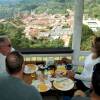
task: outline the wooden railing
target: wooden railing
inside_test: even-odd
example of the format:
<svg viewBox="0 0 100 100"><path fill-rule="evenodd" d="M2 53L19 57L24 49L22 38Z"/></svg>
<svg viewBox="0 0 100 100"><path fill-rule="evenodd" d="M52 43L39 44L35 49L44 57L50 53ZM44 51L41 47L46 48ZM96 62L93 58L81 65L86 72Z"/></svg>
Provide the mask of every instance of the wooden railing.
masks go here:
<svg viewBox="0 0 100 100"><path fill-rule="evenodd" d="M25 62L31 62L29 63L36 62L40 62L44 61L44 62L48 60L48 59L52 59L56 61L59 60L61 60L63 58L67 58L72 60L73 52L73 50L69 48L50 48L42 49L44 48L40 49L21 49L18 51L22 52L22 53L24 57Z"/></svg>
<svg viewBox="0 0 100 100"><path fill-rule="evenodd" d="M54 49L50 48L52 49L22 49L18 51L21 51L24 57L25 62L31 62L29 63L40 62L44 62L42 61L46 62L50 57L51 60L51 58L56 61L58 60L58 61L62 59L63 58L67 58L71 60L73 60L73 50L68 48L62 48L56 49L58 48ZM88 56L90 53L90 51L80 51L79 62L78 66L79 65L83 65L82 66L84 65L84 61L87 55Z"/></svg>

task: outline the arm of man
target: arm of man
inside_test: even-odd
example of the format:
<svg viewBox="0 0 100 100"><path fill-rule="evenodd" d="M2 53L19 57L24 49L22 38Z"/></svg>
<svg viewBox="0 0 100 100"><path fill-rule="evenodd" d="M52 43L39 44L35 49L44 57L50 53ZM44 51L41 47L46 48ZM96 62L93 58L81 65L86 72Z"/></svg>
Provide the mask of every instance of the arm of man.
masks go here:
<svg viewBox="0 0 100 100"><path fill-rule="evenodd" d="M92 74L90 75L90 74L86 74L84 75L84 74L75 74L73 71L68 71L68 76L69 78L74 78L79 80L83 80L83 81L85 80L85 81L91 81ZM86 73L83 71L83 73ZM85 69L84 69L85 70Z"/></svg>
<svg viewBox="0 0 100 100"><path fill-rule="evenodd" d="M82 75L76 74L75 74L74 78L77 79L85 81L91 81L91 78L92 76L85 75L87 76L80 74Z"/></svg>

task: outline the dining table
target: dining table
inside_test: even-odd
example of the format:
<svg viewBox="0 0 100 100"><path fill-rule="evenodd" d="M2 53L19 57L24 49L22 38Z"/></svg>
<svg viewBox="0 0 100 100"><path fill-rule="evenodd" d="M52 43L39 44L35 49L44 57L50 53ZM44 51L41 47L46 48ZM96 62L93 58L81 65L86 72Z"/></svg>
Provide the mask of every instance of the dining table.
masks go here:
<svg viewBox="0 0 100 100"><path fill-rule="evenodd" d="M72 79L68 78L67 74L65 74L65 75L60 77L60 79L65 79L63 78L69 79L73 81L74 85L71 89L66 90L62 90L55 88L54 83L53 85L54 81L55 80L50 81L51 83L51 88L49 90L41 92L39 91L43 97L46 96L54 96L58 99L56 100L59 100L59 96L68 96L72 97L74 92L76 89L75 85L74 78L70 78ZM37 70L31 73L26 73L24 72L23 78L24 82L28 84L28 85L32 85L32 83L36 80L38 80L38 76L37 73L38 71L42 73L44 75L45 70L42 69L42 71L39 67ZM63 69L67 71L66 72L69 70L65 69ZM37 65L36 67L38 67ZM54 72L56 72L55 70Z"/></svg>

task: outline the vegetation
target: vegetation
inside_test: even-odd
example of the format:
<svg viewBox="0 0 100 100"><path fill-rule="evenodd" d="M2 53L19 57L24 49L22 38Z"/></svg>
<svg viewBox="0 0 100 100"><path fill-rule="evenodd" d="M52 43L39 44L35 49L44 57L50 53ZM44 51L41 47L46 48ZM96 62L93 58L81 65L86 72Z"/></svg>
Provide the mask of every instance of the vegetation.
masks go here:
<svg viewBox="0 0 100 100"><path fill-rule="evenodd" d="M4 0L4 3L0 5L0 18L8 18L15 17L16 14L21 13L24 11L27 11L29 14L31 11L35 11L37 13L42 13L44 12L52 14L58 13L62 13L60 14L65 13L63 14L67 13L66 11L67 7L68 9L74 7L72 6L73 4L73 0L13 0L16 1L20 1L16 3L16 2L11 5L11 1L10 3L9 0Z"/></svg>
<svg viewBox="0 0 100 100"><path fill-rule="evenodd" d="M1 23L0 24L0 35L9 35L7 36L11 39L13 47L16 48L45 48L43 47L48 48L54 47L53 48L59 47L63 47L64 43L63 40L59 39L54 40L50 40L46 38L42 38L38 39L35 38L35 39L30 40L26 38L24 32L23 34L24 28L22 27L16 27L14 24L10 23L14 21L12 20L11 22ZM18 25L20 22L19 20L19 23L17 22Z"/></svg>
<svg viewBox="0 0 100 100"><path fill-rule="evenodd" d="M95 36L93 32L87 25L83 25L82 29L82 33L81 44L81 50L90 50L91 48L91 43L92 41L94 36Z"/></svg>
<svg viewBox="0 0 100 100"><path fill-rule="evenodd" d="M91 43L95 35L96 36L96 34L94 34L92 30L86 25L83 25L82 30L82 36L81 41L81 45L80 49L84 51L85 50L86 51L91 49ZM72 36L69 44L69 46L72 46Z"/></svg>
<svg viewBox="0 0 100 100"><path fill-rule="evenodd" d="M66 17L68 14L67 9L73 9L73 6L74 0L13 0L0 0L0 18L6 18L7 20L7 21L0 23L0 35L8 35L11 40L12 40L12 45L13 43L14 48L29 48L27 47L33 48L56 47L63 47L64 44L62 40L61 39L51 40L46 39L48 38L34 39L30 40L26 38L23 32L24 28L24 24L23 23L20 19L21 18L15 18L15 14L16 15L20 13L26 12L31 13L29 12L33 11L40 14L45 12L49 14L66 14ZM86 18L91 17L100 19L100 10L98 10L100 7L100 0L83 0L85 1L85 5L84 12ZM88 26L84 25L83 26L82 33L81 50L90 50L91 46L91 41L94 35L100 36L100 29L98 32L94 33L93 32ZM64 25L63 28L65 28L69 27L68 25ZM52 27L48 27L48 29L52 29ZM13 1L13 3L10 2Z"/></svg>
<svg viewBox="0 0 100 100"><path fill-rule="evenodd" d="M86 17L96 18L100 19L100 10L98 10L100 7L100 0L93 0L90 2L85 2L85 4L84 13L88 16Z"/></svg>
<svg viewBox="0 0 100 100"><path fill-rule="evenodd" d="M0 18L8 18L15 17L16 14L21 13L24 11L27 11L29 14L31 11L35 11L37 13L42 13L44 12L52 14L58 13L59 15L59 13L64 14L65 14L68 12L65 10L70 9L72 10L74 6L73 7L74 3L74 0L14 0L14 1L12 0L1 0L0 2ZM89 16L100 19L100 11L98 10L100 7L100 0L84 0L85 2L84 13L86 16L87 17ZM1 2L1 1L4 2L2 4Z"/></svg>
<svg viewBox="0 0 100 100"><path fill-rule="evenodd" d="M36 42L33 44L33 48L60 48L64 46L64 44L63 40L59 39L53 40L49 40L46 38L42 38L34 41Z"/></svg>

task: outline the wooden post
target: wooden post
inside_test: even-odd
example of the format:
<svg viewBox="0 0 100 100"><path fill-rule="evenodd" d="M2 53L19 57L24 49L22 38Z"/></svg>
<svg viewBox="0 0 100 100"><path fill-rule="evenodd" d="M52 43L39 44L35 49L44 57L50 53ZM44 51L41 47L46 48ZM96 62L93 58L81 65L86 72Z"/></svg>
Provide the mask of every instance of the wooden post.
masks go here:
<svg viewBox="0 0 100 100"><path fill-rule="evenodd" d="M82 29L83 19L84 5L84 0L75 0L75 8L74 21L73 33L72 46L73 51L74 49L73 59L73 63L74 65L78 65L79 63L79 59L80 49L81 37ZM77 68L74 69L77 70Z"/></svg>

